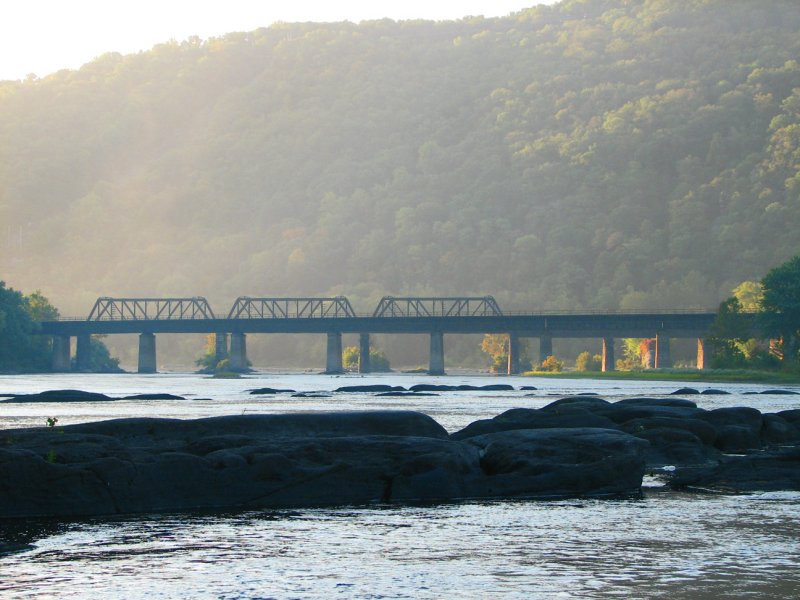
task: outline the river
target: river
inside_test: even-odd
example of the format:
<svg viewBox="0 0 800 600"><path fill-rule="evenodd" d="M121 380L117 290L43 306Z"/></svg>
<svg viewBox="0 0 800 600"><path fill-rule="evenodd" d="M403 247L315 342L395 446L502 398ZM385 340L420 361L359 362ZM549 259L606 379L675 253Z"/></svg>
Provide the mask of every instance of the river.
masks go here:
<svg viewBox="0 0 800 600"><path fill-rule="evenodd" d="M402 505L224 513L148 515L68 521L0 521L0 598L431 598L593 598L597 597L674 598L722 597L800 598L800 491L736 495L690 494L668 491L648 478L642 500L601 500L469 502L440 505ZM57 417L59 425L112 418L140 416L194 418L227 414L389 409L414 409L430 415L451 432L514 407L540 407L561 396L592 391L609 400L666 394L684 385L702 390L712 387L729 391L729 395L690 396L700 407L749 406L768 412L800 407L800 396L753 394L774 387L763 384L714 384L585 380L459 375L438 378L421 375L329 376L310 373L260 373L232 381L180 373L162 374L0 376L0 393L37 392L50 389L81 389L115 396L166 391L187 400L56 404L0 404L0 429L45 425L47 417ZM493 392L448 392L428 397L378 397L368 394L335 394L325 398L293 398L288 394L253 397L248 390L261 387L327 392L340 386L377 383L408 386L418 382L481 385L498 382L538 387L535 391ZM800 386L780 386L799 391Z"/></svg>

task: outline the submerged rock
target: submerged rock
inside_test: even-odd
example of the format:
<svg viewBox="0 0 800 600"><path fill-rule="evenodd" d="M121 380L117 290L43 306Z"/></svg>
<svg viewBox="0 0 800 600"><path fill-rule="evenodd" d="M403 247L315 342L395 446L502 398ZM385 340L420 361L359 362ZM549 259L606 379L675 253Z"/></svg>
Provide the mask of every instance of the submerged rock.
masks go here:
<svg viewBox="0 0 800 600"><path fill-rule="evenodd" d="M279 389L273 388L266 387L250 390L250 395L271 395L281 393L295 393L295 390L291 389Z"/></svg>
<svg viewBox="0 0 800 600"><path fill-rule="evenodd" d="M365 385L345 386L337 388L334 392L383 392L406 391L406 388L399 386L393 386L382 384L374 384L372 385Z"/></svg>
<svg viewBox="0 0 800 600"><path fill-rule="evenodd" d="M2 402L14 403L37 402L104 402L116 400L104 394L79 390L65 389L67 390L51 390L33 394L24 394L12 396Z"/></svg>

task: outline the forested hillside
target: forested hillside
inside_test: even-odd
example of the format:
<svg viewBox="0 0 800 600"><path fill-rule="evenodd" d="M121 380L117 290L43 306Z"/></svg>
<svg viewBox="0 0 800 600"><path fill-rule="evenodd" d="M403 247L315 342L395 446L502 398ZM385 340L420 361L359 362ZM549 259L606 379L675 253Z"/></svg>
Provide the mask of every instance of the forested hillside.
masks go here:
<svg viewBox="0 0 800 600"><path fill-rule="evenodd" d="M85 314L99 295L205 295L222 311L239 295L347 294L359 310L370 310L383 294L494 294L506 309L682 308L713 307L744 279L755 279L800 250L800 63L800 5L794 0L568 0L498 19L279 25L215 39L165 43L137 55L106 54L81 69L18 82L0 82L0 278L17 288L40 289L66 314Z"/></svg>

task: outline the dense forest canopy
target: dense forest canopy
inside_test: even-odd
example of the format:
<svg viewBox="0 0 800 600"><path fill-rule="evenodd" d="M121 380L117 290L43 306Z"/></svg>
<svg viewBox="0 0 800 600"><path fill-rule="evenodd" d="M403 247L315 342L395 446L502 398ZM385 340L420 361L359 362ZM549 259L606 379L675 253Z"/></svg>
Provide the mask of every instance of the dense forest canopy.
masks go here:
<svg viewBox="0 0 800 600"><path fill-rule="evenodd" d="M501 18L433 21L279 24L213 39L166 43L134 55L107 54L77 70L0 85L0 275L16 288L41 289L67 314L84 315L100 295L206 295L221 312L239 295L347 294L359 310L370 310L382 295L493 294L506 309L712 308L743 280L756 279L800 250L800 7L795 0L566 0Z"/></svg>

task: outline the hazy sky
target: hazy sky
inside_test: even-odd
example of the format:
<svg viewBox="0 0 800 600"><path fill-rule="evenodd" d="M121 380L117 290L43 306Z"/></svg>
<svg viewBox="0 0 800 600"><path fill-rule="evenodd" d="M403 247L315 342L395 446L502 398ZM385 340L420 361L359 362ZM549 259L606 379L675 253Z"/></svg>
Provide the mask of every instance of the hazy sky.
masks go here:
<svg viewBox="0 0 800 600"><path fill-rule="evenodd" d="M357 21L387 17L394 19L454 19L469 15L500 16L539 4L551 4L554 0L297 0L290 1L270 0L3 0L0 4L0 79L21 79L31 72L41 77L63 68L76 68L102 54L111 51L130 53L151 48L155 44L173 39L180 41L194 35L205 38L235 31L248 31L279 21Z"/></svg>

